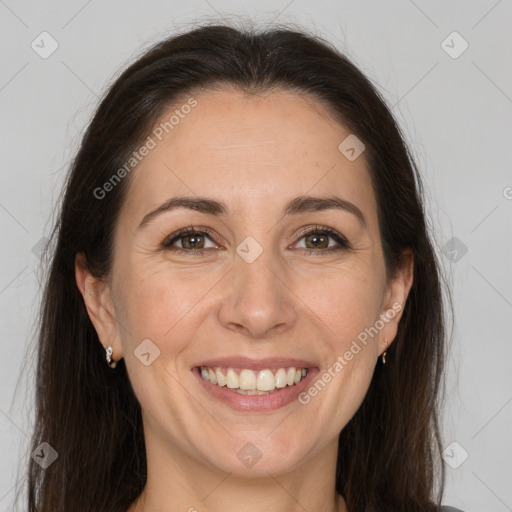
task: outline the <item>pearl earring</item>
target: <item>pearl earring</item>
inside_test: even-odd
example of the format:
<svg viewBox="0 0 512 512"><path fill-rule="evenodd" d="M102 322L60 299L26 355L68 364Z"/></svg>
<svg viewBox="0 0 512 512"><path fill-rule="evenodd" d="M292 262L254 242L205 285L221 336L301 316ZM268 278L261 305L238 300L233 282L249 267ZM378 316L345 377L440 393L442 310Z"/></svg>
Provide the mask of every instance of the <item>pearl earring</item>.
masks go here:
<svg viewBox="0 0 512 512"><path fill-rule="evenodd" d="M107 348L106 351L106 361L110 368L115 368L117 364L117 362L112 358L113 350L111 343Z"/></svg>

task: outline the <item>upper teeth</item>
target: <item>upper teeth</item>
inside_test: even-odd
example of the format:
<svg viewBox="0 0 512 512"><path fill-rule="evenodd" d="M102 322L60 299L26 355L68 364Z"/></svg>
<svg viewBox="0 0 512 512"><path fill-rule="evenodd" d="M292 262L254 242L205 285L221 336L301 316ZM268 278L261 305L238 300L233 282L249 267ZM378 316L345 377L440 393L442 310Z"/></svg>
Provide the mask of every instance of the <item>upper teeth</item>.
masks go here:
<svg viewBox="0 0 512 512"><path fill-rule="evenodd" d="M219 386L226 386L231 389L238 389L248 391L258 391L267 392L272 391L276 388L283 388L286 386L292 386L300 382L307 374L307 368L280 368L274 373L269 369L265 369L258 372L248 369L244 369L240 370L239 374L232 368L219 368L201 367L201 374L203 379Z"/></svg>

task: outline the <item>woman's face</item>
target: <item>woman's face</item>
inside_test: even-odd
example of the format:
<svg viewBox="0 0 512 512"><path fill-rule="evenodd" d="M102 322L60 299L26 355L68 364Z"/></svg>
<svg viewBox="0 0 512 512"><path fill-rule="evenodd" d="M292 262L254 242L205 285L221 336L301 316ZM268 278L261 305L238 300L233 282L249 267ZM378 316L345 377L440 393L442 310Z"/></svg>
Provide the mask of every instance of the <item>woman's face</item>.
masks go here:
<svg viewBox="0 0 512 512"><path fill-rule="evenodd" d="M197 105L189 109L176 105L161 118L166 123L177 108L180 121L150 134L155 144L128 177L130 184L116 225L113 267L107 283L84 294L91 318L105 347L113 341L114 359L124 358L132 386L142 408L148 455L240 474L261 475L283 473L324 456L335 462L337 436L359 407L369 387L377 358L393 340L412 277L408 271L387 282L378 227L377 207L364 152L354 160L349 139L340 151L339 146L351 133L329 116L329 112L312 98L283 90L253 97L227 88L194 95ZM306 378L297 384L292 369L308 368ZM179 207L157 209L182 196L188 198ZM227 386L219 387L219 371L227 380ZM261 394L247 394L247 390L260 386ZM194 233L175 234L188 226ZM206 374L215 382L203 380L201 369ZM233 391L238 387L246 387L245 394Z"/></svg>

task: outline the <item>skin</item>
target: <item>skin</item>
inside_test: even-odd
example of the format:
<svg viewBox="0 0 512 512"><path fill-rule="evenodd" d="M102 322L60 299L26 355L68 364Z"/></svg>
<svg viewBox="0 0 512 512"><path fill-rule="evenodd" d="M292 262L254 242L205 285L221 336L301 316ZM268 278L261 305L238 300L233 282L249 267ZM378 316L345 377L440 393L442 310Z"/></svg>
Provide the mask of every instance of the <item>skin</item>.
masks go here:
<svg viewBox="0 0 512 512"><path fill-rule="evenodd" d="M116 361L124 356L131 384L142 408L148 467L148 482L139 500L130 507L129 512L208 511L238 510L251 511L347 511L343 498L335 493L335 474L338 434L358 409L368 389L378 357L396 336L400 310L307 406L295 401L276 411L241 413L211 398L189 369L202 359L240 355L257 358L278 356L318 361L320 375L350 348L351 342L397 303L404 305L412 283L412 255L405 252L403 269L387 280L378 226L377 207L364 154L350 162L337 148L350 132L331 118L325 107L310 97L282 90L251 97L227 87L194 95L199 104L132 170L128 191L116 226L113 267L107 279L98 279L87 272L82 255L76 258L76 278L90 317L105 348L112 342ZM145 229L136 230L143 217L171 197L198 195L224 201L231 213L220 217L184 209L171 210L155 218ZM282 217L284 203L307 194L324 197L336 195L356 205L366 217L366 227L350 212L332 209ZM204 234L204 254L197 256L176 253L159 247L164 238L189 225L211 228L216 240ZM349 240L353 248L321 254L325 247L339 246L331 237L317 247L300 230L318 225L334 229ZM159 348L161 355L145 367L132 351L147 337ZM264 250L250 265L235 252L238 245L250 235ZM255 444L263 457L249 469L236 456L247 442ZM190 247L190 235L173 242L175 247ZM168 119L175 106L161 118Z"/></svg>

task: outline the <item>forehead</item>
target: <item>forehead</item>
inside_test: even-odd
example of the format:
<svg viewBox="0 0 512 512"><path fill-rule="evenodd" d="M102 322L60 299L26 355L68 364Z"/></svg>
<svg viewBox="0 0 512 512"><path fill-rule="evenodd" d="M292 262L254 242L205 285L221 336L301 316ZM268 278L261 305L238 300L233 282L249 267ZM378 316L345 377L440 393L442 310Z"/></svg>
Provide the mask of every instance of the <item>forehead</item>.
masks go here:
<svg viewBox="0 0 512 512"><path fill-rule="evenodd" d="M234 215L260 213L263 205L266 210L281 209L282 204L300 195L339 195L358 204L370 219L375 205L370 176L363 155L351 162L339 150L339 144L351 134L346 128L333 119L328 109L310 96L282 89L254 96L228 88L205 91L191 96L197 103L192 108L184 108L188 101L178 102L165 112L150 134L155 145L132 172L124 207L130 215L140 219L147 211L176 195L198 195L218 198L227 203Z"/></svg>

